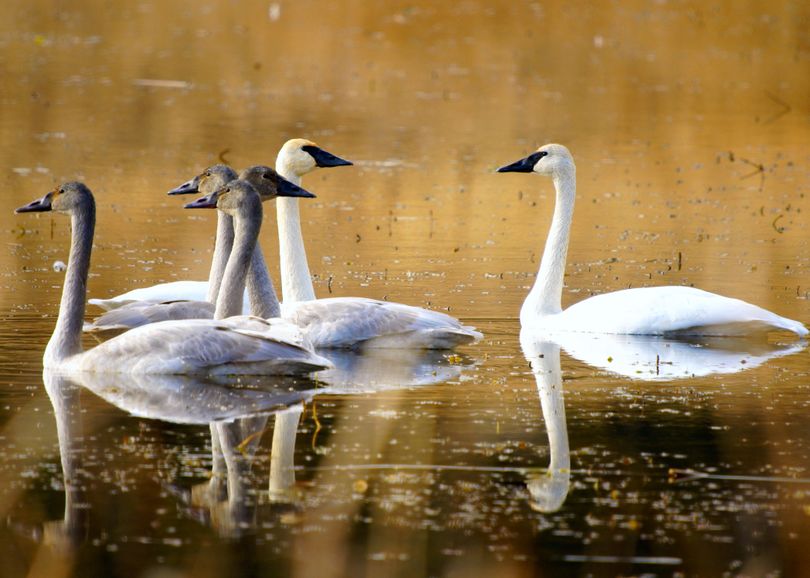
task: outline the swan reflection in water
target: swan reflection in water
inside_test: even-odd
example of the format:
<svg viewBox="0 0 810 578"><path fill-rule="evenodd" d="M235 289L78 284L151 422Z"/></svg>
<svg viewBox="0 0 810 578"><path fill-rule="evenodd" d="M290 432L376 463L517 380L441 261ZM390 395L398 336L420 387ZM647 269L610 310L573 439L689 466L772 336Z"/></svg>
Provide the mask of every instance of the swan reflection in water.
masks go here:
<svg viewBox="0 0 810 578"><path fill-rule="evenodd" d="M251 511L246 497L249 489L244 482L252 454L258 446L258 440L245 440L249 434L263 429L270 414L309 399L316 391L311 383L307 389L291 390L287 381L274 380L275 388L262 390L234 387L235 383L220 378L216 383L186 376L128 375L85 373L64 374L45 369L43 373L44 385L54 411L65 490L65 512L62 520L45 522L40 530L28 532L62 558L71 557L75 547L86 538L88 531L88 511L84 491L82 456L87 454L86 438L82 430L81 389L85 388L111 404L135 416L175 423L210 425L214 448L213 477L205 486L212 517L231 533L231 529L243 527L250 522Z"/></svg>
<svg viewBox="0 0 810 578"><path fill-rule="evenodd" d="M606 370L617 375L643 381L668 381L713 375L734 373L761 365L770 359L794 354L805 348L806 342L796 342L786 345L775 345L765 342L739 338L706 338L679 340L651 336L607 335L567 332L541 333L523 330L520 337L522 349L536 380L541 408L549 440L550 463L545 473L527 475L527 486L531 499L531 508L549 514L561 508L568 494L571 473L570 452L566 424L560 355L561 351L595 368Z"/></svg>
<svg viewBox="0 0 810 578"><path fill-rule="evenodd" d="M287 380L274 377L272 383L262 379L259 390L234 386L244 382L244 378L208 380L187 376L131 375L92 373L60 373L44 370L43 380L54 410L66 495L64 520L45 523L40 539L68 547L61 549L68 552L87 535L88 510L82 497L83 485L77 478L82 471L81 457L86 451L79 418L82 414L80 392L83 387L111 404L134 416L173 423L208 425L211 431L212 467L210 479L187 490L176 490L176 494L189 506L188 512L195 518L213 526L223 535L234 536L254 527L260 492L250 470L271 416L275 413L267 496L274 508L282 511L296 504L294 452L297 432L305 402L323 393L362 394L436 384L458 377L471 363L457 355L448 356L439 352L377 350L360 354L348 351L328 352L336 368L324 374L321 383Z"/></svg>

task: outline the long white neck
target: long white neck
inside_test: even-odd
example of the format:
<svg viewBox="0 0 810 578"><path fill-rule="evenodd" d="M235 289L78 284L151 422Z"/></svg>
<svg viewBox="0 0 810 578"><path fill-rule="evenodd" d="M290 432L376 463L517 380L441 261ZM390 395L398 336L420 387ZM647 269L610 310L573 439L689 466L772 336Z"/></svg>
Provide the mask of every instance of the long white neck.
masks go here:
<svg viewBox="0 0 810 578"><path fill-rule="evenodd" d="M522 324L530 323L538 317L556 314L562 311L561 301L565 267L575 200L576 184L575 170L573 166L569 171L554 176L553 180L556 193L555 209L536 280L521 309L520 317Z"/></svg>
<svg viewBox="0 0 810 578"><path fill-rule="evenodd" d="M527 485L532 497L534 508L544 512L552 512L558 510L566 499L570 485L570 452L566 421L560 360L560 346L551 342L532 342L528 347L524 342L524 335L521 333L521 342L535 377L543 416L548 436L550 459L547 474L529 480Z"/></svg>
<svg viewBox="0 0 810 578"><path fill-rule="evenodd" d="M537 384L540 402L549 440L550 458L549 470L554 473L570 469L570 452L567 432L560 358L560 346L550 343L543 343L540 348L540 356L531 361Z"/></svg>
<svg viewBox="0 0 810 578"><path fill-rule="evenodd" d="M261 225L262 216L260 200L256 197L255 202L256 208L248 211L246 217L235 219L234 227L235 231L233 248L230 254L217 300L214 318L221 319L242 314L242 307L246 278L253 255Z"/></svg>
<svg viewBox="0 0 810 578"><path fill-rule="evenodd" d="M250 304L251 315L263 318L280 317L281 313L278 298L259 243L257 243L253 252L247 282L247 287Z"/></svg>
<svg viewBox="0 0 810 578"><path fill-rule="evenodd" d="M314 300L315 296L302 235L299 211L299 202L298 198L278 197L276 201L279 239L280 269L282 284L282 296L285 303ZM301 178L289 167L284 158L280 156L275 164L277 173L294 184L301 186Z"/></svg>
<svg viewBox="0 0 810 578"><path fill-rule="evenodd" d="M72 238L67 271L65 278L58 317L54 331L45 350L43 361L44 367L51 367L82 351L81 336L85 310L86 288L91 256L95 222L95 203L91 200L72 212L71 217Z"/></svg>
<svg viewBox="0 0 810 578"><path fill-rule="evenodd" d="M217 225L215 245L209 277L208 286L208 290L206 300L211 303L216 303L227 263L233 246L234 236L233 220L231 216L221 211L217 210Z"/></svg>

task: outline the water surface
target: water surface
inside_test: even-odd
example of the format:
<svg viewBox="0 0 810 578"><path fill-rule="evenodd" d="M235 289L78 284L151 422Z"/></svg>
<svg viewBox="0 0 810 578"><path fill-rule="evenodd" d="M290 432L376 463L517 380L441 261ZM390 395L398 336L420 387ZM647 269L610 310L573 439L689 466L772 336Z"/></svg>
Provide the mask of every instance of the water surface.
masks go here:
<svg viewBox="0 0 810 578"><path fill-rule="evenodd" d="M693 2L466 2L462 3L164 2L54 4L11 0L0 7L2 196L0 271L0 499L3 576L272 576L799 575L810 562L810 433L805 424L810 396L809 355L783 333L761 342L669 344L620 342L533 344L521 349L517 311L534 278L553 205L552 183L531 175L496 175L493 170L553 140L567 145L576 157L579 186L563 304L609 290L663 284L692 285L757 303L788 317L810 321L810 229L809 10L803 2L741 2L715 7ZM67 179L84 179L97 196L98 218L89 293L100 298L159 281L207 277L215 217L187 212L163 193L214 162L272 164L283 141L304 135L357 166L309 174L303 183L319 197L303 203L304 232L318 295L362 295L446 310L483 330L486 340L453 356L343 359L346 371L329 385L252 380L233 394L196 382L139 384L159 399L190 399L183 386L219 395L193 403L196 414L126 396L135 383L59 383L42 374L41 355L54 324L63 275L52 264L67 260L69 223L58 215L13 215L11 211ZM277 246L271 206L261 239L274 274ZM210 420L234 416L227 408L249 416L213 426L226 445L213 456Z"/></svg>

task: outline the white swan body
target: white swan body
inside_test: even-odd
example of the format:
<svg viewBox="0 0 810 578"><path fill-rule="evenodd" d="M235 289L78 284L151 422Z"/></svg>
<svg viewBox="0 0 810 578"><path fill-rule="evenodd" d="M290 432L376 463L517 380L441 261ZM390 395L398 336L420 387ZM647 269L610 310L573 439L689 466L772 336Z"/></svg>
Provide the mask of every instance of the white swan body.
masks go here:
<svg viewBox="0 0 810 578"><path fill-rule="evenodd" d="M329 362L306 348L296 328L287 323L261 320L227 319L239 306L245 277L261 223L261 204L256 193L247 184L248 190L229 190L216 201L216 196L198 201L195 206L208 207L218 206L238 217L237 240L229 258L216 311L217 320L170 321L150 324L112 339L89 351L82 352L81 333L95 221L95 203L91 192L81 183L72 182L62 185L41 199L20 208L16 212L60 211L70 214L72 219L72 237L69 263L56 327L43 356L43 367L65 372L88 371L119 373L167 373L244 374L263 373L304 374L332 366Z"/></svg>
<svg viewBox="0 0 810 578"><path fill-rule="evenodd" d="M677 286L635 288L594 296L577 303L562 312L545 316L542 322L544 328L557 330L636 335L669 335L738 336L778 329L782 329L806 336L807 330L801 323L777 315L762 308L738 299L730 298L691 287Z"/></svg>
<svg viewBox="0 0 810 578"><path fill-rule="evenodd" d="M534 172L552 177L556 192L555 210L536 281L520 311L521 326L539 331L549 330L600 333L651 335L741 335L782 328L803 337L809 332L802 323L779 316L752 304L689 287L672 286L623 290L589 298L562 311L561 302L564 271L576 190L576 172L573 159L567 148L558 144L548 144L522 160L500 168L498 172Z"/></svg>
<svg viewBox="0 0 810 578"><path fill-rule="evenodd" d="M301 230L297 199L280 199L276 200L283 298L282 316L294 322L309 338L315 347L334 348L347 348L356 347L446 349L479 340L483 335L446 314L406 305L363 298L348 297L324 299L316 299L309 271ZM284 144L277 157L276 170L279 175L300 186L302 176L319 167L342 166L350 163L325 151L313 142L303 139L291 139Z"/></svg>

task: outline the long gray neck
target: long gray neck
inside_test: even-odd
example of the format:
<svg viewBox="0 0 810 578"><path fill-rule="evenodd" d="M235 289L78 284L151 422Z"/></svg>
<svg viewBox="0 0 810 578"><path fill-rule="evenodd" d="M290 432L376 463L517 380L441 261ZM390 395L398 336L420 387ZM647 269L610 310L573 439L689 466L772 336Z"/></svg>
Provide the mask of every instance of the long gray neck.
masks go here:
<svg viewBox="0 0 810 578"><path fill-rule="evenodd" d="M561 302L565 267L575 200L576 184L575 170L573 166L569 171L554 176L553 180L556 192L555 209L537 277L535 282L521 309L521 322L525 324L539 316L552 315L562 311Z"/></svg>
<svg viewBox="0 0 810 578"><path fill-rule="evenodd" d="M264 318L280 317L281 313L278 298L259 243L256 243L251 260L249 272L247 279L247 287L250 304L251 315Z"/></svg>
<svg viewBox="0 0 810 578"><path fill-rule="evenodd" d="M227 263L233 246L234 238L233 218L222 211L217 210L217 225L215 245L209 277L208 286L208 290L206 300L211 303L216 303Z"/></svg>
<svg viewBox="0 0 810 578"><path fill-rule="evenodd" d="M90 198L89 201L74 210L71 215L72 238L68 264L56 326L44 353L43 362L45 367L51 366L81 352L81 336L85 310L86 288L91 256L95 222L95 202Z"/></svg>
<svg viewBox="0 0 810 578"><path fill-rule="evenodd" d="M215 320L242 314L242 307L246 278L253 255L261 225L262 215L261 203L256 195L255 200L255 206L243 217L235 219L235 226L234 245L226 266L223 280L217 300L215 312Z"/></svg>
<svg viewBox="0 0 810 578"><path fill-rule="evenodd" d="M282 197L276 199L279 242L280 266L282 285L282 295L285 303L314 300L315 296L302 235L299 210L299 202L298 198ZM294 184L301 186L301 178L291 170L283 158L278 158L276 165L276 172Z"/></svg>
<svg viewBox="0 0 810 578"><path fill-rule="evenodd" d="M46 391L53 407L64 482L65 498L64 529L71 538L79 537L87 524L88 516L88 509L83 507L86 483L80 477L83 471L81 456L83 455L82 418L80 399L80 387L63 374L53 372L46 368L43 372L43 378Z"/></svg>

